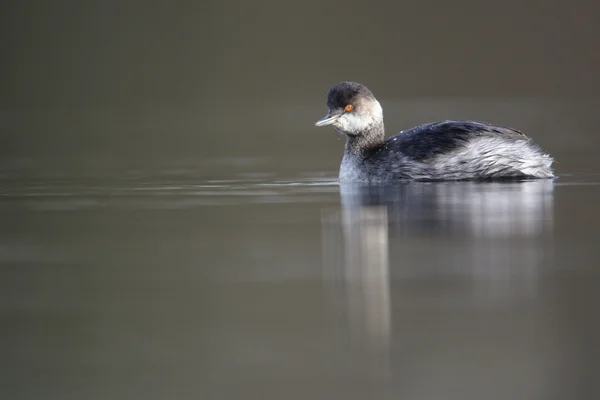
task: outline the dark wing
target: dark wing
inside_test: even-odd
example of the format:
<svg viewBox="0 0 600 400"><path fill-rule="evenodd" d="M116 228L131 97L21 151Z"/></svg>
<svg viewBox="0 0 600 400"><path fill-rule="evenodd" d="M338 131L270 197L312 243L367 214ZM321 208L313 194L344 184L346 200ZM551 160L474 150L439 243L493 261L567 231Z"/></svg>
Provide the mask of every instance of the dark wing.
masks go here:
<svg viewBox="0 0 600 400"><path fill-rule="evenodd" d="M440 154L446 153L465 145L471 140L477 137L486 136L495 136L499 135L508 139L519 140L529 140L523 133L512 128L494 125L485 122L469 121L445 121L440 122L425 124L406 131L401 132L397 135L386 140L385 147L395 146L405 154L410 156L416 160L425 160Z"/></svg>

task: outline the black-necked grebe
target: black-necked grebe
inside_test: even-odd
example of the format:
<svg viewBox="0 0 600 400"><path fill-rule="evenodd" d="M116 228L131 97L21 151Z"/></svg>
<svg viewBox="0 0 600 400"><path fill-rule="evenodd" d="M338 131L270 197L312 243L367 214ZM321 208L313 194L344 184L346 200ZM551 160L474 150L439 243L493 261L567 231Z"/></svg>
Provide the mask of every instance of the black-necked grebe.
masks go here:
<svg viewBox="0 0 600 400"><path fill-rule="evenodd" d="M425 124L400 133L384 141L383 109L370 90L362 84L351 82L341 82L330 89L327 100L329 111L325 117L316 122L317 126L331 125L339 132L346 136L345 150L340 169L339 178L341 182L388 182L402 180L464 180L518 178L554 178L551 167L553 160L549 155L543 153L535 143L521 132L511 128L472 121L448 121Z"/></svg>

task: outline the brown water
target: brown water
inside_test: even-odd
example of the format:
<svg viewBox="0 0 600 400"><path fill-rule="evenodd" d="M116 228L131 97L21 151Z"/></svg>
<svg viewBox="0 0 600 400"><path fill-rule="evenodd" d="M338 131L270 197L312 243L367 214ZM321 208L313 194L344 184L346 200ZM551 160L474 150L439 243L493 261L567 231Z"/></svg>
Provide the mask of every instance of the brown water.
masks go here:
<svg viewBox="0 0 600 400"><path fill-rule="evenodd" d="M191 170L161 175L75 179L3 179L0 201L0 314L2 321L2 390L6 398L103 398L257 398L416 398L573 398L598 392L597 380L600 325L596 316L600 300L597 233L600 215L594 211L600 199L600 179L593 175L568 175L554 181L510 183L412 183L389 188L369 189L336 185L334 171L323 177L205 180Z"/></svg>

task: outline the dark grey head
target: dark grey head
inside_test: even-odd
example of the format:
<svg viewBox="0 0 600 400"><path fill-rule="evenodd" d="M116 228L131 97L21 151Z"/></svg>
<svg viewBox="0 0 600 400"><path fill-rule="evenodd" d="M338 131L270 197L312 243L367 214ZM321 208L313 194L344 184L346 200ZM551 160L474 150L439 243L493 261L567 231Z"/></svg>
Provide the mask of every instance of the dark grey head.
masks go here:
<svg viewBox="0 0 600 400"><path fill-rule="evenodd" d="M331 88L328 94L327 103L329 111L326 116L316 122L316 126L322 126L331 125L339 132L349 136L356 136L371 133L379 135L383 133L383 115L381 106L372 93L367 87L359 83L351 82L341 82Z"/></svg>

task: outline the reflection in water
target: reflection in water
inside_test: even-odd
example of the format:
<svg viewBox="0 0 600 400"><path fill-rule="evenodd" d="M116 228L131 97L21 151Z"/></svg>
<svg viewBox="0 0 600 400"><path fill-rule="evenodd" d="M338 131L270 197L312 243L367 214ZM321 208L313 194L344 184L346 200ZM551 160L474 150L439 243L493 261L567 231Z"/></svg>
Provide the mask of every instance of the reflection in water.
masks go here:
<svg viewBox="0 0 600 400"><path fill-rule="evenodd" d="M552 224L553 180L537 180L533 181L507 183L452 182L448 183L411 183L389 187L383 186L370 187L366 186L345 184L341 186L342 203L345 208L361 208L371 205L384 205L391 210L390 219L395 222L402 233L413 234L419 233L436 234L444 233L491 237L530 236L547 229Z"/></svg>
<svg viewBox="0 0 600 400"><path fill-rule="evenodd" d="M405 262L394 272L405 277L441 276L472 279L474 284L473 290L490 299L508 298L517 291L531 295L535 294L537 270L548 256L548 246L541 246L537 241L543 234L551 231L553 224L553 182L548 180L510 183L483 183L469 182L429 184L415 183L391 187L342 186L342 203L346 214L377 205L388 208L390 229L397 240L391 251ZM414 251L419 248L423 249L428 245L436 246L434 252Z"/></svg>
<svg viewBox="0 0 600 400"><path fill-rule="evenodd" d="M386 380L389 378L389 351L391 340L391 308L389 279L388 218L386 206L350 207L343 208L341 216L342 234L342 251L339 258L328 251L337 252L336 239L336 224L325 224L325 228L333 228L330 232L326 231L323 237L326 270L326 283L342 283L341 297L349 319L354 348L359 350L361 364L370 360L369 371L373 377ZM336 286L332 284L330 292L337 293ZM344 265L340 268L335 268L340 262Z"/></svg>
<svg viewBox="0 0 600 400"><path fill-rule="evenodd" d="M388 247L387 214L385 207L366 207L353 212L349 209L344 210L343 216L344 238L344 243L349 244L344 247L345 268L343 269L344 279L348 284L348 300L353 326L357 327L356 331L363 329L369 341L380 347L386 347L389 341L390 325L390 301Z"/></svg>
<svg viewBox="0 0 600 400"><path fill-rule="evenodd" d="M537 288L544 262L549 257L547 241L553 229L553 182L547 180L504 183L457 182L453 183L409 183L391 187L352 185L341 185L342 213L328 213L324 219L324 268L328 284L336 283L344 287L340 297L348 310L352 337L359 338L358 348L367 348L371 354L377 354L381 365L387 365L392 339L392 320L394 297L408 297L411 307L431 307L435 310L475 310L484 307L501 307L537 296ZM434 292L419 290L408 295L409 290L389 289L398 286L436 288ZM458 329L470 329L466 324Z"/></svg>

